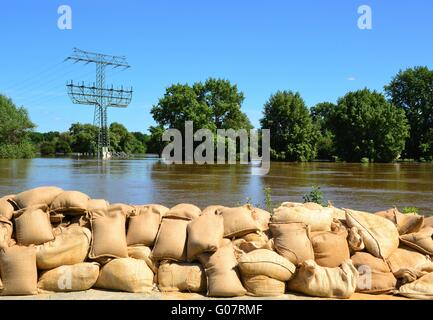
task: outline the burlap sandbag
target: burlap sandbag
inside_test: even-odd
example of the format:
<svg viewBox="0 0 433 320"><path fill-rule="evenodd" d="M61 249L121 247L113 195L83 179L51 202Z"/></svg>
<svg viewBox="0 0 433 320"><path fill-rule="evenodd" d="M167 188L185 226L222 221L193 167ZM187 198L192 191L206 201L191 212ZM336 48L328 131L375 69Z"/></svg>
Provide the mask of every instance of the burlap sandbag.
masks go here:
<svg viewBox="0 0 433 320"><path fill-rule="evenodd" d="M303 206L288 207L286 206L281 206L278 208L274 209L274 214L272 217L272 223L287 223L298 222L303 223L310 226L311 231L330 231L333 219L332 214L333 210L329 208L323 208L322 206L320 210L313 210Z"/></svg>
<svg viewBox="0 0 433 320"><path fill-rule="evenodd" d="M222 215L224 219L224 237L230 238L241 237L249 233L255 232L260 229L257 223L253 217L253 213L249 204L242 207L220 209L219 211Z"/></svg>
<svg viewBox="0 0 433 320"><path fill-rule="evenodd" d="M89 229L73 225L67 228L59 228L56 230L58 233L55 238L55 239L42 245L36 247L37 252L36 257L38 269L43 270L53 269L65 265L74 265L85 261L89 252L91 240L91 233Z"/></svg>
<svg viewBox="0 0 433 320"><path fill-rule="evenodd" d="M346 209L346 222L350 228L355 227L358 229L367 250L367 251L377 257L386 259L399 247L399 234L395 225L390 221L380 216L364 212L357 211Z"/></svg>
<svg viewBox="0 0 433 320"><path fill-rule="evenodd" d="M190 222L189 220L180 219L164 218L162 221L151 256L154 261L166 260L181 261L186 261L187 257L186 253L187 249L187 227Z"/></svg>
<svg viewBox="0 0 433 320"><path fill-rule="evenodd" d="M241 238L232 241L233 245L239 250L243 253L248 253L255 250L260 249L264 249L273 250L273 241L269 240L268 236L263 232L259 232L247 234Z"/></svg>
<svg viewBox="0 0 433 320"><path fill-rule="evenodd" d="M93 212L103 211L108 210L109 204L106 200L102 199L90 199L88 202L88 212L92 213Z"/></svg>
<svg viewBox="0 0 433 320"><path fill-rule="evenodd" d="M346 217L346 212L343 210L339 208L334 207L331 203L329 205L328 203L328 208L330 208L334 211L332 211L332 215L333 219L336 219L341 221L345 221Z"/></svg>
<svg viewBox="0 0 433 320"><path fill-rule="evenodd" d="M190 223L189 224L187 230L188 237L187 244L187 257L189 261L193 261L201 254L207 252L215 252L218 248L224 234L224 221L222 215L216 214L207 214L199 217Z"/></svg>
<svg viewBox="0 0 433 320"><path fill-rule="evenodd" d="M197 218L201 215L201 209L194 205L190 204L186 204L182 203L184 204L179 204L173 207L167 212L165 213L164 217L171 218L177 218L184 219L193 220Z"/></svg>
<svg viewBox="0 0 433 320"><path fill-rule="evenodd" d="M258 249L246 254L242 255L238 261L240 273L244 276L256 276L263 275L281 281L287 281L291 279L296 270L295 265L285 258L270 250L262 249Z"/></svg>
<svg viewBox="0 0 433 320"><path fill-rule="evenodd" d="M46 291L59 292L66 292L83 291L88 290L93 287L97 280L99 275L99 264L95 263L77 263L79 264L61 266L47 271L42 272L38 282L38 288Z"/></svg>
<svg viewBox="0 0 433 320"><path fill-rule="evenodd" d="M304 207L311 210L322 210L323 208L324 207L319 204L311 202L304 203L290 202L283 202L281 205L281 206L290 208L297 207Z"/></svg>
<svg viewBox="0 0 433 320"><path fill-rule="evenodd" d="M311 241L314 253L316 263L320 266L332 268L338 267L346 260L350 259L350 253L348 244L347 240L348 234L347 230L341 230L343 231L335 232L328 231L320 232L315 232L311 233Z"/></svg>
<svg viewBox="0 0 433 320"><path fill-rule="evenodd" d="M212 214L212 215L216 214L218 210L221 210L227 207L219 205L218 205L211 205L202 210L202 215L208 214Z"/></svg>
<svg viewBox="0 0 433 320"><path fill-rule="evenodd" d="M4 216L0 216L0 249L11 246L13 243L12 237L13 231L13 225L11 221Z"/></svg>
<svg viewBox="0 0 433 320"><path fill-rule="evenodd" d="M393 273L397 272L401 269L416 268L427 263L431 262L431 260L428 256L418 252L410 248L411 247L400 246L387 260L388 265Z"/></svg>
<svg viewBox="0 0 433 320"><path fill-rule="evenodd" d="M52 202L50 206L50 211L53 213L64 213L67 215L84 215L88 208L88 203L90 199L88 195L78 191L64 191L57 196Z"/></svg>
<svg viewBox="0 0 433 320"><path fill-rule="evenodd" d="M207 287L206 276L204 269L200 263L166 263L161 264L158 269L158 287L160 291L165 292L205 292Z"/></svg>
<svg viewBox="0 0 433 320"><path fill-rule="evenodd" d="M360 273L357 288L357 292L372 294L384 294L393 292L396 287L397 281L387 264L383 259L375 257L367 252L359 252L354 255L351 258L354 265Z"/></svg>
<svg viewBox="0 0 433 320"><path fill-rule="evenodd" d="M151 270L155 273L157 272L157 266L153 260L151 258L151 248L150 248L146 246L129 246L128 249L128 257L145 261Z"/></svg>
<svg viewBox="0 0 433 320"><path fill-rule="evenodd" d="M431 216L429 217L424 219L424 221L423 228L432 227L433 229L433 216Z"/></svg>
<svg viewBox="0 0 433 320"><path fill-rule="evenodd" d="M63 192L61 188L49 186L47 187L40 187L28 190L18 194L13 200L17 207L21 209L36 205L40 205L44 204L45 205L50 206L52 202L59 194Z"/></svg>
<svg viewBox="0 0 433 320"><path fill-rule="evenodd" d="M303 293L311 296L329 298L340 298L342 299L349 298L354 294L358 279L358 272L350 260L343 262L339 268L328 268L319 266L312 260L308 260L303 262L292 280L288 282L288 289L292 291Z"/></svg>
<svg viewBox="0 0 433 320"><path fill-rule="evenodd" d="M256 207L251 207L252 212L252 216L255 221L260 231L264 232L268 230L269 230L269 223L271 218L271 214L267 211Z"/></svg>
<svg viewBox="0 0 433 320"><path fill-rule="evenodd" d="M7 196L0 198L0 216L7 218L9 220L11 220L13 216L15 209L12 203L12 198L13 200L14 196Z"/></svg>
<svg viewBox="0 0 433 320"><path fill-rule="evenodd" d="M403 296L414 299L433 300L433 272L430 273L411 283L406 284L400 287L398 293Z"/></svg>
<svg viewBox="0 0 433 320"><path fill-rule="evenodd" d="M91 215L92 240L89 258L94 259L119 258L128 257L125 226L126 220L126 214L120 206L111 206L106 210L94 211L90 213Z"/></svg>
<svg viewBox="0 0 433 320"><path fill-rule="evenodd" d="M429 255L433 255L433 228L429 227L424 228L418 232L400 236L401 242L410 247L420 252L421 253Z"/></svg>
<svg viewBox="0 0 433 320"><path fill-rule="evenodd" d="M274 238L273 239L274 247L277 253L286 258L296 266L306 260L314 260L314 252L311 244L309 227L302 223L290 223L288 224L270 224L270 229Z"/></svg>
<svg viewBox="0 0 433 320"><path fill-rule="evenodd" d="M0 294L5 296L20 295L35 295L38 293L37 286L36 252L34 247L14 246L0 250L0 265L1 277L3 284L3 290Z"/></svg>
<svg viewBox="0 0 433 320"><path fill-rule="evenodd" d="M242 280L243 284L247 291L248 295L259 297L267 297L280 296L284 294L286 285L285 282L278 280L262 275L250 276L242 275Z"/></svg>
<svg viewBox="0 0 433 320"><path fill-rule="evenodd" d="M223 239L219 248L215 253L205 253L199 256L199 260L205 269L208 284L207 295L213 297L232 297L245 295L246 291L240 280L236 269L237 267L237 262L232 244L228 239Z"/></svg>
<svg viewBox="0 0 433 320"><path fill-rule="evenodd" d="M127 236L127 242L128 246L135 245L141 245L152 246L154 245L159 228L163 216L163 212L158 207L154 206L141 206L143 207L137 207L136 215L130 216L129 220Z"/></svg>
<svg viewBox="0 0 433 320"><path fill-rule="evenodd" d="M115 290L136 293L148 293L152 291L153 285L153 279L154 275L150 268L147 265L145 261L131 258L118 258L110 261L102 267L97 281L95 287L103 289Z"/></svg>
<svg viewBox="0 0 433 320"><path fill-rule="evenodd" d="M48 209L46 205L41 205L39 206L31 206L15 214L15 230L17 243L21 245L32 245L30 244L38 245L53 240L54 238L52 227L50 221L50 215L46 210Z"/></svg>
<svg viewBox="0 0 433 320"><path fill-rule="evenodd" d="M400 235L408 234L409 233L418 232L422 227L424 223L424 217L420 215L414 214L404 214L399 212L397 208L393 208L388 210L384 211L377 212L376 214L389 220L395 224L397 228Z"/></svg>

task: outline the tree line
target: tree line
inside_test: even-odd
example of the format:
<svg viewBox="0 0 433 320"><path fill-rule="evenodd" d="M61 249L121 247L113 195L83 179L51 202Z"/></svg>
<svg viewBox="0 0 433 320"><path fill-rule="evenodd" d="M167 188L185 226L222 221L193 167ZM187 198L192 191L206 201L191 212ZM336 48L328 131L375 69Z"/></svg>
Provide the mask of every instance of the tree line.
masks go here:
<svg viewBox="0 0 433 320"><path fill-rule="evenodd" d="M349 92L335 102L321 102L309 108L299 93L288 90L275 92L264 105L259 127L271 130L271 159L279 161L288 161L337 160L353 162L390 162L400 159L412 159L420 161L433 161L433 71L426 67L416 67L401 71L393 77L390 83L385 86L383 93L367 89ZM161 153L165 145L161 139L163 132L169 128L175 128L183 132L186 121L194 121L194 129L206 128L216 132L216 129L251 129L252 125L242 109L244 94L228 80L211 78L202 83L171 85L150 111L157 125L149 127L149 134L138 132L130 132L120 123L111 123L109 131L112 151L130 154L135 153ZM76 153L95 154L98 128L89 124L72 124L67 132L57 132L39 133L34 131L35 125L31 122L25 109L16 107L10 99L0 95L0 158L15 158L32 157L37 150L43 155Z"/></svg>

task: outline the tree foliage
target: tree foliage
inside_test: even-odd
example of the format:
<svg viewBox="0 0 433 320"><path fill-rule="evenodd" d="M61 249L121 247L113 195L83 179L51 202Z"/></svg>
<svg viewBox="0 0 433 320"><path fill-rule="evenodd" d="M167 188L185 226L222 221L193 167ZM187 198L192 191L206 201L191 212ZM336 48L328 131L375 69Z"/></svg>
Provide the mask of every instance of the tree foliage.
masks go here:
<svg viewBox="0 0 433 320"><path fill-rule="evenodd" d="M310 110L313 122L317 129L319 133L317 143L317 158L321 160L332 160L336 156L335 143L335 136L331 127L330 117L336 106L332 103L328 102L323 102L316 105Z"/></svg>

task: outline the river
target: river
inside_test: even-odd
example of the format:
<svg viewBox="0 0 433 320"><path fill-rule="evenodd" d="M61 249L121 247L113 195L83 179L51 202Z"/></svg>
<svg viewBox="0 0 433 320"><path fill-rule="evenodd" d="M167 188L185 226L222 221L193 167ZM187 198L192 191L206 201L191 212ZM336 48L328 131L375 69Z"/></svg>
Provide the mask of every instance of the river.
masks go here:
<svg viewBox="0 0 433 320"><path fill-rule="evenodd" d="M408 206L418 207L423 214L433 214L433 165L412 163L384 164L307 163L302 164L284 163L272 163L270 173L265 176L252 175L251 167L247 165L167 165L156 159L148 158L99 162L92 159L56 158L37 158L28 160L0 160L0 195L13 194L33 187L45 185L55 185L68 190L80 190L95 198L104 198L113 203L120 202L136 204L159 203L168 206L183 202L196 204L201 207L211 204L220 204L231 206L245 203L249 197L253 204L264 204L264 186L272 188L272 198L274 205L286 201L302 201L302 196L311 190L311 185L319 185L324 194L325 199L330 200L337 206L373 212L395 206L400 208Z"/></svg>

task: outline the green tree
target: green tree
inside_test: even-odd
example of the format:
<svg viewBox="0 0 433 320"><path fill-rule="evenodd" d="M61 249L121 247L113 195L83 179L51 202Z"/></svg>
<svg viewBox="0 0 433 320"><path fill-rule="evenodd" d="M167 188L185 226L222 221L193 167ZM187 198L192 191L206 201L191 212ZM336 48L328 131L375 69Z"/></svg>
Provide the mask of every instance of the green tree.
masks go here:
<svg viewBox="0 0 433 320"><path fill-rule="evenodd" d="M317 142L317 158L323 160L331 160L336 155L335 146L335 137L332 130L331 125L332 114L336 108L335 104L328 102L324 102L316 105L310 110L313 121L317 129L320 133Z"/></svg>
<svg viewBox="0 0 433 320"><path fill-rule="evenodd" d="M26 109L22 107L18 108L15 105L12 100L0 94L0 158L29 158L34 156L35 151L29 135L35 126L30 120Z"/></svg>
<svg viewBox="0 0 433 320"><path fill-rule="evenodd" d="M56 146L55 142L51 141L45 141L40 144L40 151L41 155L46 156L52 156L56 154Z"/></svg>
<svg viewBox="0 0 433 320"><path fill-rule="evenodd" d="M344 97L339 99L336 107L331 117L332 126L335 137L336 149L338 154L343 160L359 162L362 158L367 158L371 161L380 162L389 162L398 158L404 148L405 142L408 136L408 125L404 112L387 101L383 95L375 91L366 89L346 94Z"/></svg>
<svg viewBox="0 0 433 320"><path fill-rule="evenodd" d="M406 143L405 154L406 157L416 159L433 157L433 71L425 67L415 67L399 72L385 88L385 92L390 98L393 104L403 109L405 112L410 125L410 136Z"/></svg>
<svg viewBox="0 0 433 320"><path fill-rule="evenodd" d="M71 141L71 148L73 152L81 153L86 154L95 154L97 150L97 145L96 143L99 132L98 127L90 124L85 124L75 123L70 126L69 133L72 138Z"/></svg>
<svg viewBox="0 0 433 320"><path fill-rule="evenodd" d="M166 143L162 141L162 136L164 132L165 129L161 126L151 126L149 129L150 135L149 142L148 140L147 147L147 152L150 153L157 154L161 156Z"/></svg>
<svg viewBox="0 0 433 320"><path fill-rule="evenodd" d="M316 155L316 142L318 133L316 128L313 124L309 111L299 93L294 93L290 91L278 91L276 94L272 95L266 103L264 107L263 117L260 121L262 129L270 129L271 137L271 154L273 158L277 160L296 161L309 161L314 159Z"/></svg>
<svg viewBox="0 0 433 320"><path fill-rule="evenodd" d="M138 153L144 153L144 149L143 145L140 141L136 139L135 135L134 135L127 130L126 127L121 124L115 122L111 124L109 129L110 135L110 141L112 149L117 152L123 152L127 154Z"/></svg>

